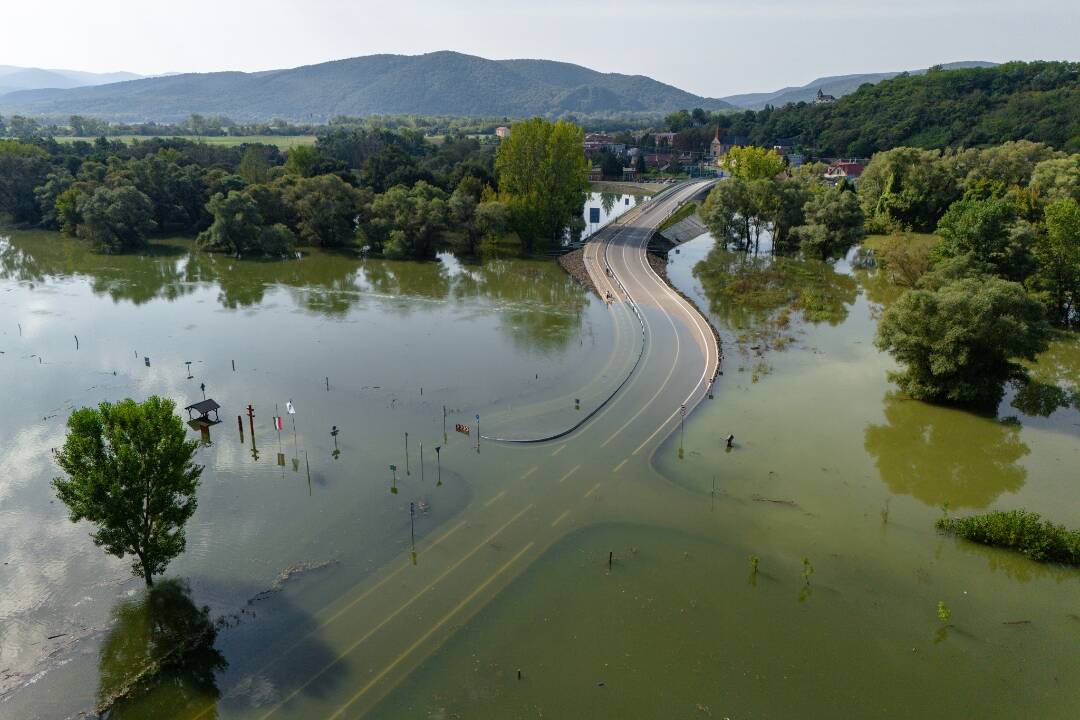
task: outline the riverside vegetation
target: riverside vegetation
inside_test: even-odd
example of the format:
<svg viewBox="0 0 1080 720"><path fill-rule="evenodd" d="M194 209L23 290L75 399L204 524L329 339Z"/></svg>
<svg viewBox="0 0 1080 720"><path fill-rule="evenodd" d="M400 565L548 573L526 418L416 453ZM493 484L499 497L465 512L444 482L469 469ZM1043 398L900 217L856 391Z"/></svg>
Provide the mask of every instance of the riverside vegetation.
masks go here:
<svg viewBox="0 0 1080 720"><path fill-rule="evenodd" d="M0 214L16 224L61 230L109 253L143 249L152 235L195 234L204 248L240 256L284 256L299 245L339 249L355 248L392 258L430 259L444 245L470 256L485 250L528 254L559 244L568 232L581 230L580 210L587 188L580 127L567 123L536 120L515 124L512 138L496 148L465 137L449 137L436 147L415 130L332 125L319 134L314 146L297 146L285 153L270 145L215 147L182 140L155 139L129 144L106 140L58 144L55 140L0 141Z"/></svg>
<svg viewBox="0 0 1080 720"><path fill-rule="evenodd" d="M758 148L733 149L725 163L733 179L715 187L701 210L719 244L743 254L711 253L694 271L712 296L741 299L720 304L730 310L735 305L754 315L775 313L773 333L756 329L754 348L783 348L790 312L799 309L808 320L819 321L822 294L804 281L811 264L843 256L865 236L870 235L853 257L856 264L875 268L889 289L877 301L882 303L874 345L892 354L902 367L888 375L907 397L994 415L1009 385L1015 389L1013 405L1029 415L1044 416L1080 401L1080 383L1044 382L1032 373L1033 361L1055 338L1069 343L1080 317L1080 154L1068 155L1039 142L1017 141L980 149L936 151L902 147L875 154L856 186L824 184L821 165L787 170L778 154ZM1022 509L938 521L938 529L976 542L1016 549L1037 560L1076 564L1080 555L1077 535ZM773 257L759 257L759 242L767 233ZM838 296L834 314L845 315L843 296Z"/></svg>

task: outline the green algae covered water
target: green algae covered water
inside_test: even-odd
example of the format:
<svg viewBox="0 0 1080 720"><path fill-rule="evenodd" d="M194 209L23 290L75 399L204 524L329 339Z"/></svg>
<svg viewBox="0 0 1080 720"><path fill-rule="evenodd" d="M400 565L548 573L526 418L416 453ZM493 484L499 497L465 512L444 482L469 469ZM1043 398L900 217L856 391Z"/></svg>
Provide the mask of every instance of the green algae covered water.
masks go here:
<svg viewBox="0 0 1080 720"><path fill-rule="evenodd" d="M707 235L683 246L667 267L672 281L704 308L723 336L726 357L715 395L654 456L655 483L668 483L686 491L675 518L654 508L623 511L626 520L583 527L562 541L467 626L383 705L379 718L680 717L1077 717L1080 706L1080 571L1035 563L1018 555L940 536L932 528L945 503L953 513L1025 507L1072 527L1080 526L1080 412L1070 407L1044 408L1045 416L1023 414L1009 391L995 418L905 400L885 380L893 362L871 345L884 290L870 273L782 259L781 270L716 248ZM1036 375L1074 393L1080 381L1080 345L1074 335L1057 340L1036 366ZM937 617L939 601L952 612L947 623ZM727 452L722 438L734 433L737 447ZM759 273L774 274L765 284L752 279Z"/></svg>
<svg viewBox="0 0 1080 720"><path fill-rule="evenodd" d="M350 627L318 633L328 607L409 550L500 510L504 487L535 503L552 490L506 479L565 472L576 460L491 446L481 453L453 425L527 415L535 429L559 428L579 411L560 399L576 387L598 396L621 379L610 313L549 262L504 260L469 266L446 255L431 263L393 263L318 252L284 263L242 262L195 252L185 241L159 242L148 256L105 257L49 233L12 233L0 242L0 347L7 409L0 417L0 627L0 718L68 717L109 703L120 718L264 717L314 668L334 667L308 694L347 695L363 683L365 660L333 665ZM557 539L478 612L448 628L446 640L369 713L378 718L695 717L1076 717L1080 707L1080 573L936 535L932 521L942 513L1025 507L1067 525L1080 526L1080 412L1007 394L994 418L904 400L884 378L893 363L872 347L875 314L891 294L870 273L809 262L746 268L747 258L718 250L703 236L672 255L668 274L720 329L727 358L715 392L653 456L610 490L586 494L587 508L550 523ZM104 556L52 499L50 449L63 442L63 420L73 407L159 392L184 405L202 398L203 386L224 408L198 458L207 468L185 554L170 566L162 608L149 609L125 562ZM1033 367L1039 379L1072 392L1080 381L1080 345L1064 336ZM168 651L161 639L194 632L213 639L151 679L139 675ZM299 634L318 640L270 671L265 665ZM279 435L270 421L291 399L298 411ZM257 416L254 448L245 417L243 439L235 419L251 403Z"/></svg>

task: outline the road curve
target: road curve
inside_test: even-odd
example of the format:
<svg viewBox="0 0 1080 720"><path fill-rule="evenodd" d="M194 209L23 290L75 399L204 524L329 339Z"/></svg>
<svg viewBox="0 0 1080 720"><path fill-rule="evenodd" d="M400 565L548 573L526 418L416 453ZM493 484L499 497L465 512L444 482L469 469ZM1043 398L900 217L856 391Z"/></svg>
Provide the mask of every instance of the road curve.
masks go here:
<svg viewBox="0 0 1080 720"><path fill-rule="evenodd" d="M648 468L653 453L707 393L720 361L717 343L705 319L657 275L648 262L646 247L655 228L683 202L707 188L708 180L679 185L635 209L625 220L597 235L586 247L586 262L603 293L612 292L612 318L629 334L631 320L640 332L641 344L630 351L640 355L611 398L578 429L555 441L524 445L452 441L442 452L442 473L477 478L474 498L462 513L387 564L362 575L355 584L326 598L327 602L294 630L272 640L251 657L236 659L233 682L220 701L212 700L188 720L208 720L219 715L250 720L325 718L336 720L364 717L376 709L383 698L544 553L569 532L596 522L635 519L684 528L698 506L668 483L657 483ZM270 688L258 702L250 702L251 687Z"/></svg>
<svg viewBox="0 0 1080 720"><path fill-rule="evenodd" d="M636 455L658 437L663 438L680 416L687 414L706 397L719 368L720 352L714 335L706 320L695 307L673 289L654 271L647 258L647 245L657 227L684 203L714 184L715 179L682 183L642 206L641 212L610 232L598 234L585 249L585 265L602 295L611 292L613 302L631 307L641 322L645 342L642 357L635 371L646 372L639 366L650 363L656 368L650 375L666 378L656 390L616 432L615 436L656 404L669 409L666 417L631 453ZM687 346L700 350L699 365L686 368L679 364Z"/></svg>

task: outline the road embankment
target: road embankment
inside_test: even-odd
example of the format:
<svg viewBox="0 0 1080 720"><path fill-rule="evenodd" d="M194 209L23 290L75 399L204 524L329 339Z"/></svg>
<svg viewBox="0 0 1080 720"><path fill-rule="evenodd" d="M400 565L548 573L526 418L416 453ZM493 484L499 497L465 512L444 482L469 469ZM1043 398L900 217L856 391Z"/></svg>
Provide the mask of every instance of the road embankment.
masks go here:
<svg viewBox="0 0 1080 720"><path fill-rule="evenodd" d="M567 273L587 290L595 294L600 297L599 291L596 287L585 265L584 258L584 247L558 257L558 262Z"/></svg>

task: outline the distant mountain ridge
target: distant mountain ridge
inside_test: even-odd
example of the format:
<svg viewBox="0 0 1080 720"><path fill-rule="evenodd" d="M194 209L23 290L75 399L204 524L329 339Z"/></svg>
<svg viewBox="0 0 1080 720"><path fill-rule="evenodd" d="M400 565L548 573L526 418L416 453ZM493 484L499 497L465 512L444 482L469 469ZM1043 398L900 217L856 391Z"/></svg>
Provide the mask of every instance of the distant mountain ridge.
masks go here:
<svg viewBox="0 0 1080 720"><path fill-rule="evenodd" d="M64 89L105 84L137 79L143 76L128 72L96 73L63 69L48 69L0 65L0 95L16 91L53 88Z"/></svg>
<svg viewBox="0 0 1080 720"><path fill-rule="evenodd" d="M855 74L818 78L802 86L791 86L769 93L753 93L728 96L721 99L741 109L761 110L767 105L778 107L791 103L804 102L813 102L819 89L825 94L838 98L853 92L866 83L875 84L898 76L906 72L912 75L920 75L926 73L927 69ZM942 69L955 69L995 67L996 63L981 61L961 61L941 65Z"/></svg>
<svg viewBox="0 0 1080 720"><path fill-rule="evenodd" d="M569 63L544 60L493 60L447 51L418 55L372 55L288 69L250 73L236 72L192 73L141 79L92 87L17 91L0 96L0 112L56 116L77 114L124 121L179 121L194 113L225 116L238 121L263 121L275 118L299 121L325 121L339 115L400 114L510 116L582 114L665 113L680 108L699 107L715 110L731 108L722 100L701 97L644 76L604 73Z"/></svg>

